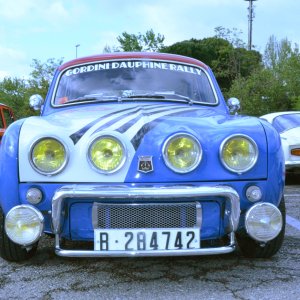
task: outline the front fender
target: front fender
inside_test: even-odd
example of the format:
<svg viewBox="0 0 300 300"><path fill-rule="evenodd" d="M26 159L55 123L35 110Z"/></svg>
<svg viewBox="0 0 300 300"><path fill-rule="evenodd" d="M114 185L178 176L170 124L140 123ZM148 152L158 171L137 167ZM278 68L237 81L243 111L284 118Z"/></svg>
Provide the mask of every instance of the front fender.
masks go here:
<svg viewBox="0 0 300 300"><path fill-rule="evenodd" d="M285 163L283 149L282 149L280 136L273 126L269 123L263 120L260 120L264 128L267 140L268 150L268 178L267 182L268 186L267 189L268 193L267 197L268 197L267 201L272 203L278 206L283 194L284 187L285 183Z"/></svg>
<svg viewBox="0 0 300 300"><path fill-rule="evenodd" d="M9 126L5 133L3 137L2 142L0 149L0 205L5 215L13 206L20 204L19 197L19 186L18 188L19 180L18 156L19 144L19 135L24 119L15 122Z"/></svg>

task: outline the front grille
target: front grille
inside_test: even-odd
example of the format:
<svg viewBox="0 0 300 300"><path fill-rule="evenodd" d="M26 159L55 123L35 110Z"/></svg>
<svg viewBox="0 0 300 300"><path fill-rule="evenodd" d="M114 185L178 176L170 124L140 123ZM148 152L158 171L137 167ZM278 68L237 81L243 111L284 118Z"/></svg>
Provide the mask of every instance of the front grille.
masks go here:
<svg viewBox="0 0 300 300"><path fill-rule="evenodd" d="M93 203L92 218L94 228L113 229L123 229L146 228L180 228L200 226L199 223L199 208L200 206L198 202L194 202L190 203L175 203L169 204L164 203L130 204L109 204Z"/></svg>

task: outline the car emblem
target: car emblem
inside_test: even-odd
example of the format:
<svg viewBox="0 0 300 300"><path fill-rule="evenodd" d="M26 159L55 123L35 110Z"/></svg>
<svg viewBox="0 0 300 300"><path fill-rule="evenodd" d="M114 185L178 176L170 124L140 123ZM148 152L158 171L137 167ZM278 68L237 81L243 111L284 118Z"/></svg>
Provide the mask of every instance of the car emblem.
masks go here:
<svg viewBox="0 0 300 300"><path fill-rule="evenodd" d="M153 167L152 156L139 156L138 167L138 171L145 173L147 173L153 171Z"/></svg>

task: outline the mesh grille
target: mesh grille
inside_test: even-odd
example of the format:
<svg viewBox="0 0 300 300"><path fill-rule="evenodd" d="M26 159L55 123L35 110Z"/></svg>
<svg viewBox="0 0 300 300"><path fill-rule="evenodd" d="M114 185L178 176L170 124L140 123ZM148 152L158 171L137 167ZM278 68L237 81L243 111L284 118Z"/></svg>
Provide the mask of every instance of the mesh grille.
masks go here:
<svg viewBox="0 0 300 300"><path fill-rule="evenodd" d="M117 229L152 228L179 228L192 227L196 226L197 218L196 203L156 204L105 204L93 203L93 224L94 228Z"/></svg>

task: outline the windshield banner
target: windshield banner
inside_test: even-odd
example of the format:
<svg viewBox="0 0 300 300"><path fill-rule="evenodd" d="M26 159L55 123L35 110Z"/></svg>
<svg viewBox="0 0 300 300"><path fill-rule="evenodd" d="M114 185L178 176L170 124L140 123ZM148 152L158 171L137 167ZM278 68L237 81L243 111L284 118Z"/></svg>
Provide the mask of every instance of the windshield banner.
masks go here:
<svg viewBox="0 0 300 300"><path fill-rule="evenodd" d="M117 62L97 63L73 68L66 71L65 75L68 76L84 73L104 70L121 69L158 69L174 71L183 72L199 75L201 75L201 69L192 66L162 62L142 61L121 61Z"/></svg>

